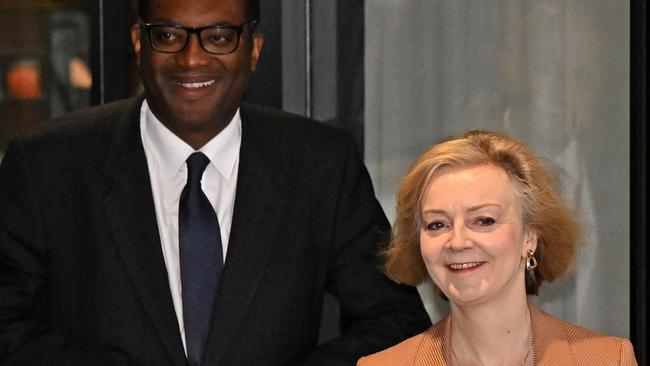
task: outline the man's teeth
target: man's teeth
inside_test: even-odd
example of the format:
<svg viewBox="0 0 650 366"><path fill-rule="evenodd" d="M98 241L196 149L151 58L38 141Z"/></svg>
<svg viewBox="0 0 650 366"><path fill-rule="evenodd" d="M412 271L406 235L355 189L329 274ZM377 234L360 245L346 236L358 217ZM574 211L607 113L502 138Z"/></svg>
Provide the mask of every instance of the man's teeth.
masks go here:
<svg viewBox="0 0 650 366"><path fill-rule="evenodd" d="M212 80L204 82L184 83L180 83L183 87L193 89L206 87L211 85L215 83L215 80Z"/></svg>
<svg viewBox="0 0 650 366"><path fill-rule="evenodd" d="M472 262L468 263L463 263L451 264L450 267L451 269L455 270L471 268L478 266L481 263L479 262Z"/></svg>

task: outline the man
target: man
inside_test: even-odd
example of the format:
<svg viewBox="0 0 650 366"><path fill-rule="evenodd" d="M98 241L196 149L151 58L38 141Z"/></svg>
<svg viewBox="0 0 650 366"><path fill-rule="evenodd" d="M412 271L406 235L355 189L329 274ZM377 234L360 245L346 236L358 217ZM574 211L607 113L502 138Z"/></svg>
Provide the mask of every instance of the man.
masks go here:
<svg viewBox="0 0 650 366"><path fill-rule="evenodd" d="M286 365L353 365L359 356L377 351L425 329L430 323L415 292L392 284L378 271L377 252L389 226L374 196L367 173L350 138L333 128L296 116L241 104L241 96L260 56L263 38L254 32L258 3L239 0L152 0L139 3L140 21L130 30L145 89L145 96L71 114L49 124L47 128L13 139L0 169L0 358L6 365ZM326 290L340 299L342 336L317 347L323 296Z"/></svg>

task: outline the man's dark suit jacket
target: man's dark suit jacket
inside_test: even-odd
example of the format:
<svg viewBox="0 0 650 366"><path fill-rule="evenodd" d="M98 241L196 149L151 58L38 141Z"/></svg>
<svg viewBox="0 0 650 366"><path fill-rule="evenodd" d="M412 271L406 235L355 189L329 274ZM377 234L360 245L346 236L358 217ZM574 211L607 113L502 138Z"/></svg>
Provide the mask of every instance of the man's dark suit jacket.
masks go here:
<svg viewBox="0 0 650 366"><path fill-rule="evenodd" d="M186 365L186 361L172 301L159 236L146 161L139 130L140 99L132 99L78 112L49 122L45 128L12 140L0 168L0 359L8 365ZM242 139L238 182L230 242L204 361L204 365L280 365L297 363L342 365L353 364L358 356L372 353L426 329L430 324L415 291L390 283L379 271L377 250L389 227L373 192L369 177L350 138L336 129L297 116L250 106L242 106ZM324 291L340 298L343 337L316 348Z"/></svg>

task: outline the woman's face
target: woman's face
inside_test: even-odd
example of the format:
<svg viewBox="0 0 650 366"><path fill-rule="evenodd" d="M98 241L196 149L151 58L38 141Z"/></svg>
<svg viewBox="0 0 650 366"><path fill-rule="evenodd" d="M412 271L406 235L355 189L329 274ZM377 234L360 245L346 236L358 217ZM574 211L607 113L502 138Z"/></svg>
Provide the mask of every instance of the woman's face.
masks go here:
<svg viewBox="0 0 650 366"><path fill-rule="evenodd" d="M423 196L422 209L423 226L420 231L420 249L429 275L436 284L454 304L461 305L481 303L496 298L502 299L525 294L524 274L526 254L529 248L535 250L536 236L524 228L520 206L511 182L503 169L489 165L467 168L443 168L434 175Z"/></svg>

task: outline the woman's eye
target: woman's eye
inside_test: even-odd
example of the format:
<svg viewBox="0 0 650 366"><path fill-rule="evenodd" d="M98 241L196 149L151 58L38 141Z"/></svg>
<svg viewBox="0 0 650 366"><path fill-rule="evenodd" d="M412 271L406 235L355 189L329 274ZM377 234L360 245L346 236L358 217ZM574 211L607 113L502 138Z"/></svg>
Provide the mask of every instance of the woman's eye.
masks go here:
<svg viewBox="0 0 650 366"><path fill-rule="evenodd" d="M444 222L438 221L433 221L435 222L428 223L425 228L426 228L427 231L437 231L445 228L445 226Z"/></svg>
<svg viewBox="0 0 650 366"><path fill-rule="evenodd" d="M475 224L479 226L490 226L495 224L496 222L496 220L490 217L480 217L475 220Z"/></svg>

